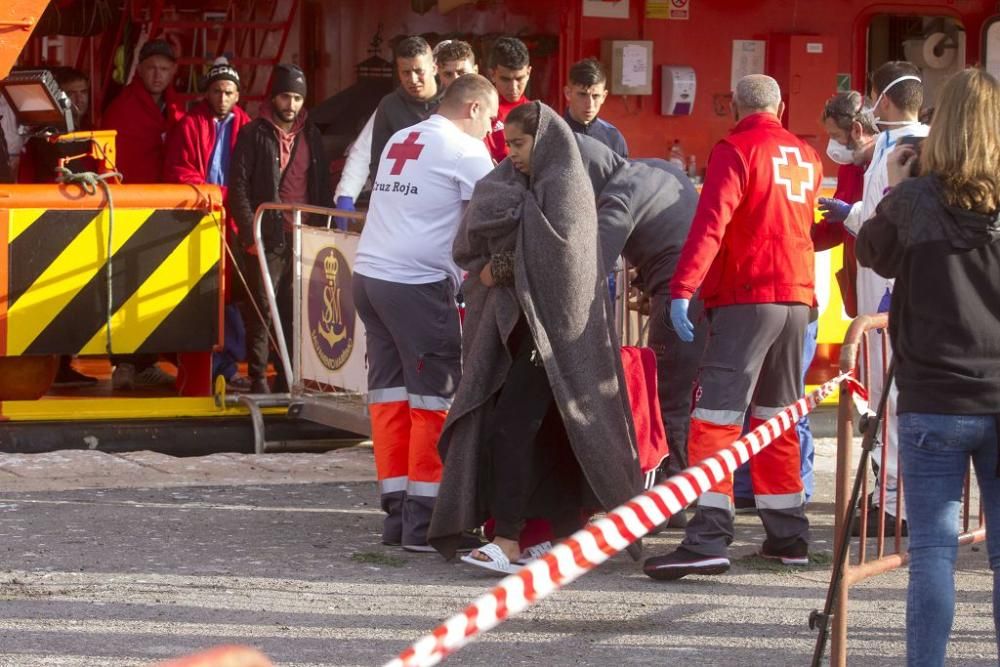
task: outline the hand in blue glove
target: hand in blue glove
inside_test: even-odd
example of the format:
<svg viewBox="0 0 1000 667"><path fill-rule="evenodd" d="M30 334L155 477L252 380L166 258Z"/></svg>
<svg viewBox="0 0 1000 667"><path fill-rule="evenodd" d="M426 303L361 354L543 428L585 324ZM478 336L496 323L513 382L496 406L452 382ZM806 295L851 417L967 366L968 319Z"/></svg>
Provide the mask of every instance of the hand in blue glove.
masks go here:
<svg viewBox="0 0 1000 667"><path fill-rule="evenodd" d="M821 198L818 199L820 212L824 214L824 219L829 222L842 222L847 218L851 210L852 205L838 199L832 198Z"/></svg>
<svg viewBox="0 0 1000 667"><path fill-rule="evenodd" d="M345 211L355 211L354 200L352 197L346 196L341 196L336 198L336 208ZM335 216L334 220L336 228L342 231L346 231L349 223L349 218Z"/></svg>
<svg viewBox="0 0 1000 667"><path fill-rule="evenodd" d="M670 321L678 337L684 342L692 342L694 339L694 326L688 317L688 312L690 303L690 299L673 299L670 304Z"/></svg>

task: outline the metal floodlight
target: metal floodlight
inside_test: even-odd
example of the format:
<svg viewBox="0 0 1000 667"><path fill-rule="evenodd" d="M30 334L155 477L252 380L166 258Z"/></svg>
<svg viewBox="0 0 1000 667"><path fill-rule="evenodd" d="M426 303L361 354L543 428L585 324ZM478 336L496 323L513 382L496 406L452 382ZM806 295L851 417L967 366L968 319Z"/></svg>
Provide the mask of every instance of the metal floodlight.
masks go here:
<svg viewBox="0 0 1000 667"><path fill-rule="evenodd" d="M72 132L74 128L70 100L56 82L49 70L26 70L12 73L6 78L0 81L0 88L14 113L18 123L27 126L54 127L65 132Z"/></svg>

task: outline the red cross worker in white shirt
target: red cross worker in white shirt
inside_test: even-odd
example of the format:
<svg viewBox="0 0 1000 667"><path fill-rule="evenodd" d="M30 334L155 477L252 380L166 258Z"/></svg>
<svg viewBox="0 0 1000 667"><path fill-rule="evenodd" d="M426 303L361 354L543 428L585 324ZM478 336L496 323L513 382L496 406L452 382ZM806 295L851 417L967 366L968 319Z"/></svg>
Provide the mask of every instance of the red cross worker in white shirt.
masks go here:
<svg viewBox="0 0 1000 667"><path fill-rule="evenodd" d="M461 334L456 299L462 276L452 257L452 246L464 209L478 180L491 171L494 165L483 141L498 110L497 92L487 79L471 73L451 83L436 113L430 119L395 133L385 146L375 177L369 209L355 259L353 291L355 306L365 325L368 360L368 401L382 509L385 513L382 542L413 551L431 551L426 535L443 471L436 445L461 374Z"/></svg>

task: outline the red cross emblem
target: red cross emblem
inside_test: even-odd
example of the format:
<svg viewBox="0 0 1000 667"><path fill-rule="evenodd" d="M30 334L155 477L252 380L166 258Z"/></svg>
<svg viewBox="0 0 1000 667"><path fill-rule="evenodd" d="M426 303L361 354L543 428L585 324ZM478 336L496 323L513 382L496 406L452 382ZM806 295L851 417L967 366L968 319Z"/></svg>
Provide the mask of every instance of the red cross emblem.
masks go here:
<svg viewBox="0 0 1000 667"><path fill-rule="evenodd" d="M806 194L814 189L814 165L808 162L803 161L800 151L798 147L792 147L778 146L782 156L773 158L773 163L776 185L785 187L788 200L799 203L806 203Z"/></svg>
<svg viewBox="0 0 1000 667"><path fill-rule="evenodd" d="M421 134L418 132L411 132L402 143L393 144L387 154L387 159L396 161L390 171L390 175L400 175L408 160L418 160L425 145L415 143Z"/></svg>

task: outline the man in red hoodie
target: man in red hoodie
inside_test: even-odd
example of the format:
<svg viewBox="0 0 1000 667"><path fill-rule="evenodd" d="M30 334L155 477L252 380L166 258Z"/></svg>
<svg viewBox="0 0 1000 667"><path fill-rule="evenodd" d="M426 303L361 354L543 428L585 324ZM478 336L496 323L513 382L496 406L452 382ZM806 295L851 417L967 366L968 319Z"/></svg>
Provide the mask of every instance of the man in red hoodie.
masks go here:
<svg viewBox="0 0 1000 667"><path fill-rule="evenodd" d="M529 101L525 93L530 78L531 70L528 49L522 41L514 37L501 37L493 44L488 61L488 76L498 91L499 97L499 111L491 132L487 136L485 141L492 157L498 163L507 157L508 152L504 136L504 121L511 110Z"/></svg>
<svg viewBox="0 0 1000 667"><path fill-rule="evenodd" d="M192 185L215 184L222 189L224 205L226 201L230 162L239 131L250 122L249 116L237 105L240 95L240 80L238 72L222 57L214 62L206 77L204 99L183 117L173 130L167 148L164 170L165 181ZM249 379L237 374L237 364L245 355L245 338L243 321L232 294L241 292L227 270L225 289L228 301L224 311L224 348L211 357L211 375L208 369L208 356L203 353L183 353L179 355L179 374L182 393L204 391L203 382L221 375L225 378L228 392L249 391ZM230 216L228 229L230 240L235 239L236 229Z"/></svg>
<svg viewBox="0 0 1000 667"><path fill-rule="evenodd" d="M201 184L215 184L220 186L225 199L227 192L229 164L239 131L251 120L238 104L240 97L240 81L238 73L225 58L220 58L213 64L206 78L204 99L183 116L175 128L167 145L164 167L164 180L171 183Z"/></svg>
<svg viewBox="0 0 1000 667"><path fill-rule="evenodd" d="M692 296L699 290L708 316L710 333L700 372L698 396L689 431L689 458L692 465L706 459L738 440L748 406L753 429L801 397L803 343L814 298L814 253L810 233L823 170L816 150L781 127L784 105L777 81L761 74L740 79L733 98L738 125L712 150L698 207L671 283L670 323L683 341L693 341L694 328L686 313ZM808 522L800 470L799 438L793 425L751 460L751 474L757 506L766 534L760 555L788 565L808 565ZM652 578L672 580L691 574L721 574L729 569L728 547L733 538L733 483L730 475L701 496L682 543L673 553L646 560L643 571Z"/></svg>
<svg viewBox="0 0 1000 667"><path fill-rule="evenodd" d="M162 183L166 137L183 115L183 110L173 86L176 69L176 57L170 44L163 39L147 41L141 48L134 77L112 102L104 114L103 128L116 130L117 169L127 184ZM174 385L176 379L157 365L157 355L126 355L113 357L112 389L117 390L128 390L141 387Z"/></svg>
<svg viewBox="0 0 1000 667"><path fill-rule="evenodd" d="M117 169L123 176L125 183L162 183L166 136L185 113L173 85L177 67L173 49L167 41L158 39L146 42L141 49L135 76L110 105L103 116L103 128L116 130Z"/></svg>

